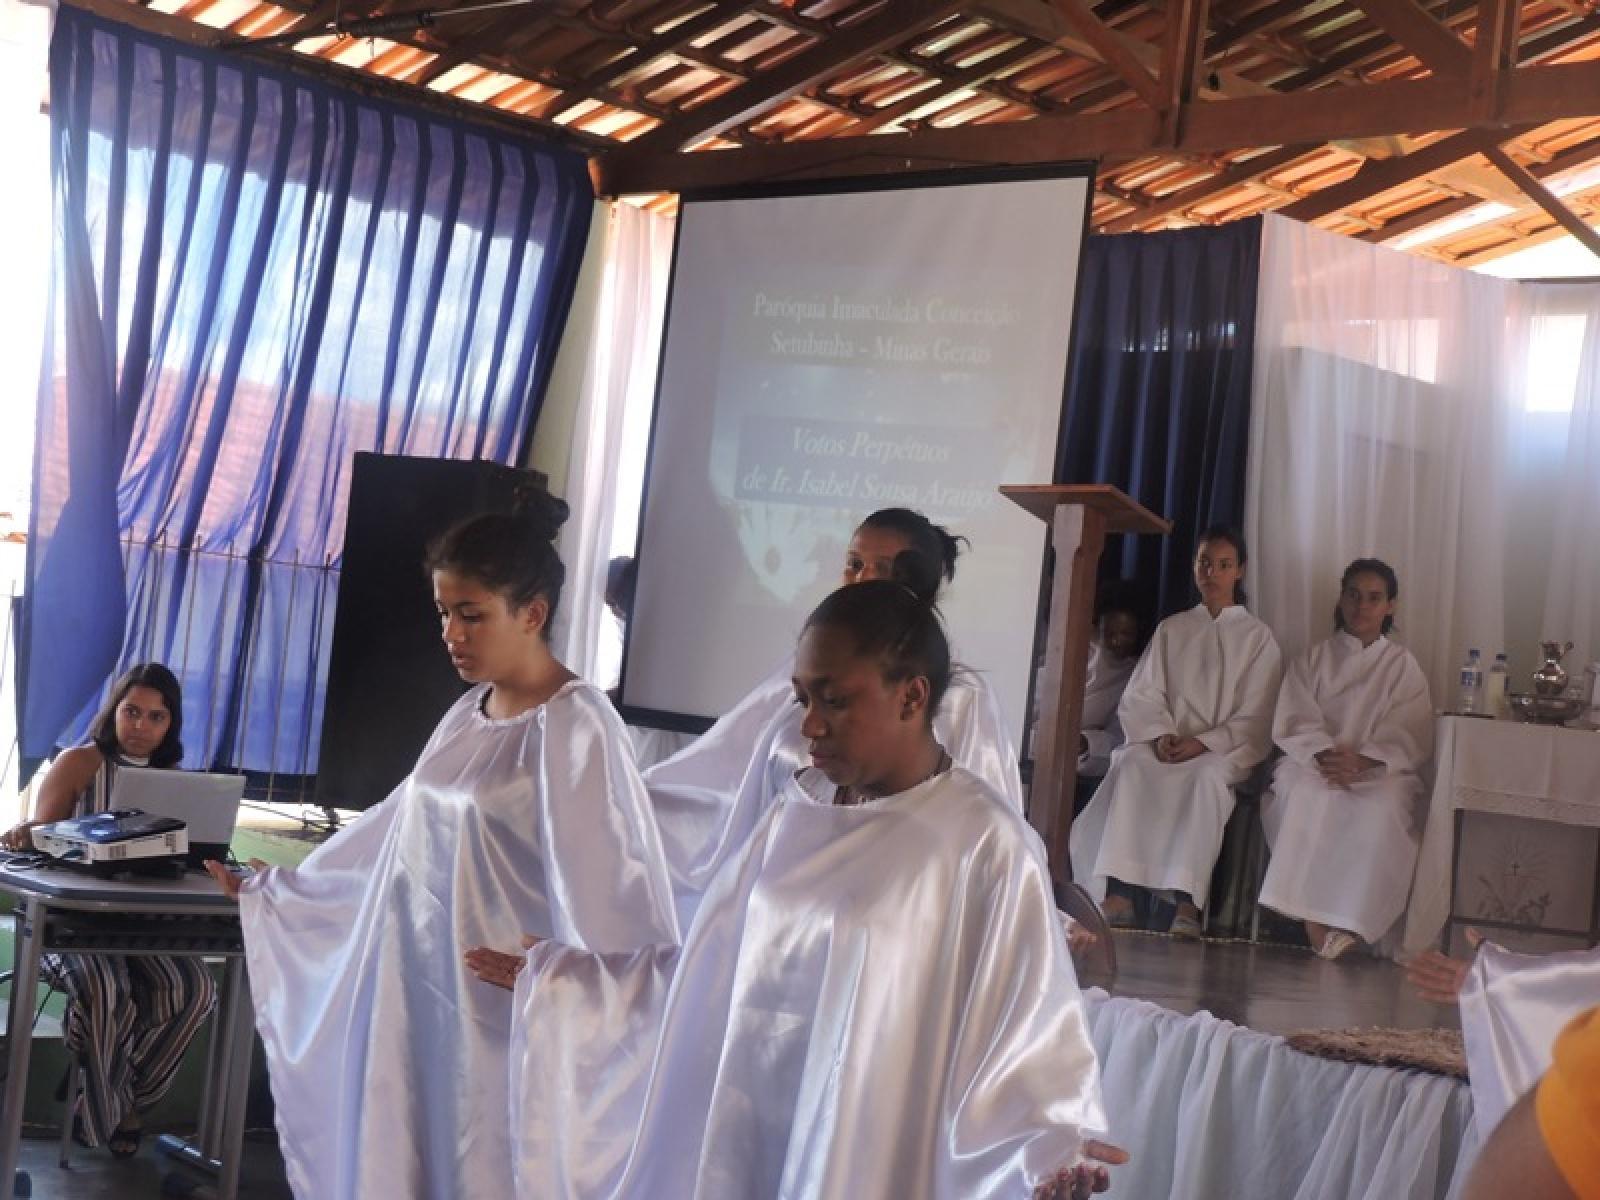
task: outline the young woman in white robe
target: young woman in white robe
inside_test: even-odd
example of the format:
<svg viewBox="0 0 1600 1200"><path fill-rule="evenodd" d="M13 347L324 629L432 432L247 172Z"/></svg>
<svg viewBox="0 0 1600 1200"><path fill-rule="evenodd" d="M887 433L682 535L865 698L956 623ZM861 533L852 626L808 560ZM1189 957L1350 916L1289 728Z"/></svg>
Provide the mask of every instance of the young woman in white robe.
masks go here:
<svg viewBox="0 0 1600 1200"><path fill-rule="evenodd" d="M683 946L606 956L543 940L522 956L482 948L467 957L478 977L516 990L517 1021L511 1057L519 1200L780 1200L992 1200L1088 1193L1106 1186L1103 1164L1125 1157L1090 1137L1104 1126L1095 1060L1070 959L1055 913L1041 844L1019 813L937 744L931 719L949 677L949 651L933 607L896 583L875 582L839 589L811 617L798 647L793 683L809 758L711 886Z"/></svg>
<svg viewBox="0 0 1600 1200"><path fill-rule="evenodd" d="M461 978L460 955L473 945L513 941L526 931L597 951L616 952L677 941L669 879L644 788L633 766L625 729L603 692L573 675L552 656L544 638L564 574L551 542L566 506L537 496L541 517L477 517L443 537L428 556L444 639L456 671L473 686L441 720L410 776L391 795L292 869L265 868L243 883L212 863L212 872L239 900L258 1028L266 1052L288 1180L299 1200L506 1200L513 1188L505 1061L511 1025L510 998Z"/></svg>
<svg viewBox="0 0 1600 1200"><path fill-rule="evenodd" d="M680 922L686 927L712 877L745 843L807 755L792 687L792 655L689 747L644 772L677 892ZM956 763L975 773L1021 813L1023 800L1018 757L996 696L982 673L958 666L935 720L935 732ZM918 576L917 589L929 578L934 590L954 577L961 539L911 509L885 509L869 515L854 532L846 552L841 584L894 579L897 561Z"/></svg>
<svg viewBox="0 0 1600 1200"><path fill-rule="evenodd" d="M1407 962L1405 971L1422 999L1442 1005L1460 1004L1460 1019L1474 1110L1474 1122L1484 1141L1518 1100L1534 1086L1551 1065L1553 1044L1565 1025L1600 999L1600 947L1539 954L1510 951L1469 928L1466 934L1475 947L1475 957L1461 960L1430 949Z"/></svg>
<svg viewBox="0 0 1600 1200"><path fill-rule="evenodd" d="M1284 756L1275 765L1271 789L1262 799L1262 820L1271 855L1259 898L1263 905L1304 921L1311 947L1321 956L1335 960L1362 941L1376 945L1404 911L1418 853L1423 785L1421 774L1433 751L1433 716L1427 681L1411 653L1388 638L1399 590L1394 570L1375 558L1353 561L1343 573L1333 635L1292 662L1284 675L1275 712L1273 736Z"/></svg>
<svg viewBox="0 0 1600 1200"><path fill-rule="evenodd" d="M1280 674L1280 654L1270 630L1242 606L1247 551L1241 534L1215 527L1201 534L1193 568L1202 603L1161 623L1135 669L1118 707L1126 743L1113 753L1105 779L1070 833L1073 876L1101 901L1112 924L1131 924L1134 906L1125 893L1108 891L1109 880L1175 894L1176 912L1169 932L1196 937L1224 830L1235 803L1233 790L1270 751L1271 718Z"/></svg>

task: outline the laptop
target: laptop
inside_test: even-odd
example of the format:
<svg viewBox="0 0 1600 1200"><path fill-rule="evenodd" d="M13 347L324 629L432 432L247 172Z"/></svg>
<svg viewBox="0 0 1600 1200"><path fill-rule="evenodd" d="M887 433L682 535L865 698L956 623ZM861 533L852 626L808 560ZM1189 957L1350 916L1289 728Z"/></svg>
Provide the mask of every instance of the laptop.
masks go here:
<svg viewBox="0 0 1600 1200"><path fill-rule="evenodd" d="M232 840L245 782L245 775L122 766L115 773L110 802L114 810L136 809L148 814L171 817L184 821L188 828L188 864L198 866L208 859L224 860Z"/></svg>

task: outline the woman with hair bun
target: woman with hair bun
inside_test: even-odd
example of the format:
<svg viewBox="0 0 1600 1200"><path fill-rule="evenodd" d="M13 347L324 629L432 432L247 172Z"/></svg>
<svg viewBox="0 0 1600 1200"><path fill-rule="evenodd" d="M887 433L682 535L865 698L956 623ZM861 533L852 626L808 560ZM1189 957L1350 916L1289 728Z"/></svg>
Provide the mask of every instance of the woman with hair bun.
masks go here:
<svg viewBox="0 0 1600 1200"><path fill-rule="evenodd" d="M1421 772L1432 753L1433 717L1427 679L1409 651L1389 638L1400 586L1392 568L1378 559L1357 559L1343 573L1332 636L1290 664L1278 696L1273 733L1285 756L1276 764L1271 791L1262 798L1261 818L1272 853L1261 891L1261 904L1304 921L1312 950L1335 960L1361 943L1377 944L1404 912L1421 837L1417 806L1423 791Z"/></svg>
<svg viewBox="0 0 1600 1200"><path fill-rule="evenodd" d="M689 747L644 772L673 876L681 923L686 928L702 893L720 866L734 855L797 770L806 765L806 744L792 685L793 655ZM875 511L860 523L848 544L840 584L892 580L931 605L954 575L963 540L915 511L898 508ZM935 733L954 761L979 777L1020 813L1023 802L1017 754L995 694L981 673L958 665L952 669L949 687L935 720Z"/></svg>
<svg viewBox="0 0 1600 1200"><path fill-rule="evenodd" d="M836 1200L843 1197L972 1200L1085 1197L1108 1186L1106 1168L1127 1156L1093 1139L1105 1128L1096 1060L1070 958L1056 918L1042 846L1019 812L939 744L936 716L951 681L950 649L932 603L895 581L877 580L838 589L812 613L799 640L790 686L806 756L708 890L684 944L609 956L542 939L521 956L479 947L466 960L480 979L516 990L511 1064L518 1200Z"/></svg>
<svg viewBox="0 0 1600 1200"><path fill-rule="evenodd" d="M512 1190L505 1059L511 1012L509 998L464 979L458 963L468 946L515 943L524 931L605 953L677 941L670 884L646 793L632 763L626 731L603 692L575 676L552 655L545 636L560 599L564 569L552 543L567 510L560 501L536 493L520 514L475 516L435 541L426 556L446 650L469 690L442 718L409 777L387 798L292 869L264 868L244 882L211 863L212 875L239 900L259 1032L266 1049L288 1179L300 1200L504 1200Z"/></svg>

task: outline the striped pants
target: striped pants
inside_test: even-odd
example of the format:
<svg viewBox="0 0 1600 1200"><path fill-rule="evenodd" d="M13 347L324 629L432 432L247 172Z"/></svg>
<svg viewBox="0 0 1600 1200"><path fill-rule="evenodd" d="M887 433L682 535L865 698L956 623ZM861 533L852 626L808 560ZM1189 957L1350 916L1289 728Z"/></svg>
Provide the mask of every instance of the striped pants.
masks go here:
<svg viewBox="0 0 1600 1200"><path fill-rule="evenodd" d="M89 1146L101 1146L127 1117L152 1107L169 1089L185 1051L215 1004L216 990L212 976L200 959L189 957L74 955L45 955L42 969L68 997L63 1038L68 1052L86 1069L78 1111L84 1140Z"/></svg>

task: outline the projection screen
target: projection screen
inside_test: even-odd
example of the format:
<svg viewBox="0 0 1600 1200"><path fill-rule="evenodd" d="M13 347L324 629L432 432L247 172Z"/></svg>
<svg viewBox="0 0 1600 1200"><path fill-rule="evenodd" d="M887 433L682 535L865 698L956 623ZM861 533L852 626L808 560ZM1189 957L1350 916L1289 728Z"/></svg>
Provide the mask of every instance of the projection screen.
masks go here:
<svg viewBox="0 0 1600 1200"><path fill-rule="evenodd" d="M971 541L942 604L958 660L990 677L1020 746L1029 688L1046 527L996 493L999 484L1053 481L1079 266L1092 183L1088 166L947 175L685 197L680 210L640 528L638 583L622 664L623 712L636 723L694 731L727 710L789 655L804 617L837 583L851 530L871 510L913 507Z"/></svg>

